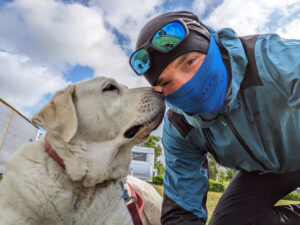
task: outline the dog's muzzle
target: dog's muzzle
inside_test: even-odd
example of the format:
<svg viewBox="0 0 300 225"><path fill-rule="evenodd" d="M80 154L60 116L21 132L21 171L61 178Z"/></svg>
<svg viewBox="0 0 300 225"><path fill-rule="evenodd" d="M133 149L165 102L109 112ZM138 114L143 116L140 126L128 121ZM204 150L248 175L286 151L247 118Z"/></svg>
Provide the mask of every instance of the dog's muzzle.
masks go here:
<svg viewBox="0 0 300 225"><path fill-rule="evenodd" d="M139 113L140 111L139 117L135 123L130 128L125 131L124 136L126 138L132 138L137 135L135 134L141 133L141 136L146 136L148 135L159 126L162 121L165 110L165 105L164 98L163 94L156 92L152 91L150 92L145 94L140 101L138 109Z"/></svg>

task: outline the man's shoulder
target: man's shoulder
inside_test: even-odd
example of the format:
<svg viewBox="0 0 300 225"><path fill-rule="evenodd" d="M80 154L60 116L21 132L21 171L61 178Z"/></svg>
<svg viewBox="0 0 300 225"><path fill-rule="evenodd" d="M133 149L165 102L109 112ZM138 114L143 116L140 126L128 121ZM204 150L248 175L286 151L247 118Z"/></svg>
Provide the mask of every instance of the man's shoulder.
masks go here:
<svg viewBox="0 0 300 225"><path fill-rule="evenodd" d="M181 136L185 138L191 131L194 127L189 124L184 116L184 115L177 113L170 109L167 112L166 119L171 123L169 124L173 125L176 129L181 135Z"/></svg>

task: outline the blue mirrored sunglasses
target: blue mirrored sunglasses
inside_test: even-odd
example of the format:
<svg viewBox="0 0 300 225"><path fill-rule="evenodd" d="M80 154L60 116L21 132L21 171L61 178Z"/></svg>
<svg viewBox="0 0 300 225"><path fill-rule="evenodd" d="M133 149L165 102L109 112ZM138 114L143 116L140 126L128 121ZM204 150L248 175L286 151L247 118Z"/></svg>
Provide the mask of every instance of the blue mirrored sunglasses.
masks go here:
<svg viewBox="0 0 300 225"><path fill-rule="evenodd" d="M150 48L152 48L162 53L166 53L172 50L188 36L188 30L185 23L181 20L176 20L165 25L158 30L152 38L148 41L140 48L133 53L130 58L130 64L133 70L139 75L143 74L150 69L151 63L150 57L147 50Z"/></svg>

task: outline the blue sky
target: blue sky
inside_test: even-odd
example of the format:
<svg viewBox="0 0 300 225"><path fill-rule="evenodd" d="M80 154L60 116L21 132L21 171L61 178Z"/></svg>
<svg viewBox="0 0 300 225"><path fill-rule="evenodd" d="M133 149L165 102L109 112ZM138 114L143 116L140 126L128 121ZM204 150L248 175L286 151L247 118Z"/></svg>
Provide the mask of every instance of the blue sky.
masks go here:
<svg viewBox="0 0 300 225"><path fill-rule="evenodd" d="M245 35L257 33L277 33L286 38L300 39L300 0L277 0L267 1L249 0L245 1L237 0L98 0L0 0L0 96L24 114L29 118L47 102L56 91L71 83L97 76L106 76L111 77L131 88L143 86L149 86L145 80L135 75L128 65L128 58L134 47L140 29L151 18L162 13L175 10L186 10L194 12L204 23L216 29L231 27L240 35ZM161 135L161 126L155 134Z"/></svg>

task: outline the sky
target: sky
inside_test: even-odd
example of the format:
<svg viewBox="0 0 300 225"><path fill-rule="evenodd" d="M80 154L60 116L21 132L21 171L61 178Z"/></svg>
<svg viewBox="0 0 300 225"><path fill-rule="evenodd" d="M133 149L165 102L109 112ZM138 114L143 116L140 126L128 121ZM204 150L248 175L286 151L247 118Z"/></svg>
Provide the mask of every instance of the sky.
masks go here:
<svg viewBox="0 0 300 225"><path fill-rule="evenodd" d="M47 103L56 91L72 83L98 76L110 77L130 88L145 86L150 86L142 77L138 77L131 69L128 63L129 57L134 48L139 31L148 20L155 16L169 11L182 10L193 11L203 23L217 30L227 27L234 29L240 36L253 34L276 33L285 38L300 39L300 0L181 0L41 0L0 0L0 96L30 119L43 105ZM162 125L152 134L161 136Z"/></svg>

